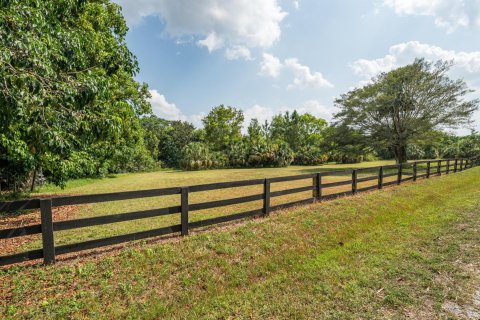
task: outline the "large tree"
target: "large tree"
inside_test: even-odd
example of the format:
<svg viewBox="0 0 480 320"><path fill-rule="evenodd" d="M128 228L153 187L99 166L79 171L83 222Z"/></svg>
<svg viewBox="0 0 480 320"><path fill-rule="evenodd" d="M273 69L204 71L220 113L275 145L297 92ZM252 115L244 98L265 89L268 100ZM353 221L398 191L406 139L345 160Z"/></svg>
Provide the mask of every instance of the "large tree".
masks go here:
<svg viewBox="0 0 480 320"><path fill-rule="evenodd" d="M305 147L310 146L318 147L322 141L325 129L328 127L328 123L324 119L318 118L308 113L300 114L295 110L291 113L287 111L285 114L279 114L273 117L269 130L270 130L272 139L287 142L291 149L296 152Z"/></svg>
<svg viewBox="0 0 480 320"><path fill-rule="evenodd" d="M441 61L434 63L427 62L423 59L417 59L411 64L386 73L382 73L373 79L371 83L361 88L355 89L343 95L336 101L336 106L342 110L335 115L337 122L349 126L358 131L366 137L368 141L377 145L391 148L394 152L397 162L405 162L407 158L407 147L410 143L414 143L434 130L446 128L457 128L470 122L472 113L479 108L479 100L467 100L466 96L471 92L463 80L451 80L447 74L453 63Z"/></svg>
<svg viewBox="0 0 480 320"><path fill-rule="evenodd" d="M149 112L150 106L146 99L148 95L147 87L136 82L133 77L138 71L137 60L127 48L125 37L127 28L119 6L107 0L63 0L59 1L45 0L9 0L0 2L0 168L16 182L47 166L56 183L62 184L67 176L67 163L74 152L80 151L98 142L105 141L111 146L122 143L131 130L138 129L138 116Z"/></svg>
<svg viewBox="0 0 480 320"><path fill-rule="evenodd" d="M159 158L167 167L179 167L182 155L182 149L192 142L198 142L197 132L193 124L185 121L171 121L161 137L159 143Z"/></svg>
<svg viewBox="0 0 480 320"><path fill-rule="evenodd" d="M242 111L229 106L219 105L211 110L207 116L202 119L204 125L206 142L210 144L213 150L218 151L223 151L228 149L231 144L240 141L242 137L241 129L244 121L244 116Z"/></svg>

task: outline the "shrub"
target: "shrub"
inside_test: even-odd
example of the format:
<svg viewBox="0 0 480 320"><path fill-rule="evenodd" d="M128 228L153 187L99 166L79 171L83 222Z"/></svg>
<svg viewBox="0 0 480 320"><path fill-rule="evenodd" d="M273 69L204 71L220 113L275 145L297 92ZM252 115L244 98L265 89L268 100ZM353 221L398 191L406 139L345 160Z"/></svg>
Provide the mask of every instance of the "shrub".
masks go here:
<svg viewBox="0 0 480 320"><path fill-rule="evenodd" d="M319 165L324 163L328 161L328 154L324 153L319 147L313 146L307 146L300 149L295 155L294 164L301 165Z"/></svg>
<svg viewBox="0 0 480 320"><path fill-rule="evenodd" d="M218 160L216 158L214 162L214 157L206 144L201 142L191 142L185 146L182 150L182 154L181 158L180 165L183 169L190 170L198 170L212 168L216 164L218 164Z"/></svg>
<svg viewBox="0 0 480 320"><path fill-rule="evenodd" d="M286 143L275 143L275 144L264 142L260 142L256 144L251 145L247 159L247 165L251 167L282 167L287 166L291 164L293 160L293 152L290 148Z"/></svg>
<svg viewBox="0 0 480 320"><path fill-rule="evenodd" d="M244 143L240 142L241 143L236 143L231 145L227 152L228 158L228 166L233 167L245 167L247 164L247 147Z"/></svg>
<svg viewBox="0 0 480 320"><path fill-rule="evenodd" d="M424 149L419 146L415 144L411 144L407 146L407 155L408 159L423 159L426 157L426 153Z"/></svg>

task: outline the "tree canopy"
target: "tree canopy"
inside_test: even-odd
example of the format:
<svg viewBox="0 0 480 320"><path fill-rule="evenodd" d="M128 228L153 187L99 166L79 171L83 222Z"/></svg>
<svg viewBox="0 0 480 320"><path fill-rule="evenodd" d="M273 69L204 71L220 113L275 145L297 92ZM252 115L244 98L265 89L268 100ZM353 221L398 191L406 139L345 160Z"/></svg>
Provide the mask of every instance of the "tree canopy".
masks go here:
<svg viewBox="0 0 480 320"><path fill-rule="evenodd" d="M73 154L88 148L97 142L108 141L110 146L126 143L134 134L130 131L138 129L138 116L150 112L147 86L136 82L133 77L138 71L137 60L127 47L125 40L127 28L119 6L107 0L84 1L80 0L44 1L34 0L11 0L0 2L0 107L0 166L6 174L16 181L42 168L50 168L51 179L61 185L67 177L67 166ZM132 143L137 143L139 139L133 139Z"/></svg>
<svg viewBox="0 0 480 320"><path fill-rule="evenodd" d="M207 142L210 143L214 150L225 150L234 142L240 141L242 136L241 131L244 119L243 111L222 104L212 109L207 116L202 119L206 135Z"/></svg>
<svg viewBox="0 0 480 320"><path fill-rule="evenodd" d="M323 119L315 117L308 113L300 114L295 110L292 113L288 112L274 116L270 125L271 137L274 139L285 141L289 144L293 151L297 151L306 146L318 146L322 142L324 130L328 127L328 123Z"/></svg>
<svg viewBox="0 0 480 320"><path fill-rule="evenodd" d="M447 74L452 64L449 62L439 61L433 64L422 59L416 59L412 64L398 68L387 73L383 73L372 79L372 83L344 94L335 103L342 110L334 116L339 124L346 125L358 131L378 147L390 147L394 152L397 162L405 162L407 158L407 145L414 143L433 130L448 128L458 128L470 122L471 116L478 108L479 100L467 100L466 96L471 92L463 80L451 80Z"/></svg>

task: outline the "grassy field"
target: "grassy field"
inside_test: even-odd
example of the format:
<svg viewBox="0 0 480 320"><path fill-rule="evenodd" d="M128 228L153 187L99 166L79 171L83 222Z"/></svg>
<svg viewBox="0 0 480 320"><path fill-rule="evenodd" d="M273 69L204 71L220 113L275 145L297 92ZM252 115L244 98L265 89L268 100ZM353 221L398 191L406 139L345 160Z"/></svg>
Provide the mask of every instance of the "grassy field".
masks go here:
<svg viewBox="0 0 480 320"><path fill-rule="evenodd" d="M217 319L239 318L248 319L319 319L432 319L461 318L462 314L476 315L479 301L473 299L480 286L480 232L480 167L468 171L347 198L307 206L276 213L267 218L260 218L203 231L182 239L176 238L158 243L142 243L111 254L61 262L54 266L15 267L0 272L0 313L6 318L72 318ZM107 191L109 185L107 180L76 188L89 192ZM148 174L137 178L147 188L178 182L148 180ZM228 180L229 170L224 175L214 171L185 176L185 183L194 184L195 175L210 174ZM246 169L243 177L239 172L236 179L250 178ZM109 182L123 181L121 176ZM167 171L158 176L169 176ZM128 186L117 187L126 191Z"/></svg>
<svg viewBox="0 0 480 320"><path fill-rule="evenodd" d="M284 176L335 170L380 166L395 163L391 161L376 161L350 165L339 165L333 164L316 167L312 166L293 166L285 168L243 169L229 169L191 172L172 170L132 174L122 174L103 179L83 179L70 182L64 190L53 186L42 187L38 192L39 196L70 194L82 194L101 193L159 188L192 185L217 182L256 179L268 177ZM168 196L112 202L54 209L55 220L89 217L160 208L180 205L180 195ZM55 232L55 241L57 245L67 244L157 228L178 224L180 220L180 214L161 217L65 231ZM198 203L258 194L263 193L263 185L252 186L194 193L189 196L190 203ZM196 221L261 208L263 204L261 200L225 207L191 212L189 221ZM12 240L0 240L0 244L10 253L41 247L40 235L27 237L21 246L13 245ZM272 205L305 199L312 195L312 191L272 198ZM272 191L304 186L312 184L312 178L298 181L271 184ZM35 223L39 216L39 212L26 216L18 217L15 223L19 225ZM352 188L348 185L325 190L324 194L346 191ZM325 177L323 183L341 180L350 179L349 173L344 176ZM361 187L377 183L375 180L358 185ZM13 220L9 218L3 222L8 223L10 228ZM366 172L361 175L372 175L376 172ZM394 176L384 181L394 180ZM0 228L2 228L2 220L0 220Z"/></svg>

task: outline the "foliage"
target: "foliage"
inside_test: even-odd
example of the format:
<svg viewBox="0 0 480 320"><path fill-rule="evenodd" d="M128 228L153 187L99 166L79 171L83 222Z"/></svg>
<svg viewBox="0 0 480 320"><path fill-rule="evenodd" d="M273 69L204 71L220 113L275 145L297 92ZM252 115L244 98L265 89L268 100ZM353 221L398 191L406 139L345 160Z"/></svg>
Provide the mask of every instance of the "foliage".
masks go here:
<svg viewBox="0 0 480 320"><path fill-rule="evenodd" d="M259 143L250 145L248 152L247 161L247 165L251 167L284 167L290 165L293 161L293 152L287 144L283 142L277 143L259 142Z"/></svg>
<svg viewBox="0 0 480 320"><path fill-rule="evenodd" d="M319 146L311 145L307 145L298 150L295 155L294 164L301 165L319 165L323 164L328 161L329 155L322 150Z"/></svg>
<svg viewBox="0 0 480 320"><path fill-rule="evenodd" d="M133 77L138 71L137 60L127 48L125 37L127 28L119 6L107 0L82 1L74 0L63 0L60 4L54 1L20 0L0 1L0 122L0 142L2 173L8 168L7 180L22 184L27 176L36 176L35 172L42 170L55 183L64 184L69 175L70 163L78 161L78 156L96 142L106 142L116 146L122 145L122 141L129 141L128 137L138 121L137 117L151 110L147 101L148 93L147 87L136 82Z"/></svg>
<svg viewBox="0 0 480 320"><path fill-rule="evenodd" d="M183 148L182 153L182 159L180 164L183 169L190 170L199 170L215 168L222 168L227 165L228 159L224 153L218 152L212 152L209 148L207 144L200 142L191 142Z"/></svg>
<svg viewBox="0 0 480 320"><path fill-rule="evenodd" d="M229 106L225 107L223 104L213 108L206 117L202 119L204 126L206 142L212 147L212 150L219 151L227 150L231 144L239 142L242 137L241 130L244 119L243 112L235 108Z"/></svg>
<svg viewBox="0 0 480 320"><path fill-rule="evenodd" d="M153 159L160 159L159 150L159 145L160 141L164 135L166 130L170 123L168 120L162 119L154 115L151 115L146 117L142 117L140 120L141 125L144 132L144 139L146 148L148 149Z"/></svg>
<svg viewBox="0 0 480 320"><path fill-rule="evenodd" d="M325 145L324 143L325 149L329 150L330 159L339 163L356 163L369 160L375 160L375 154L374 150L367 142L360 132L345 125L340 124L329 128L326 132Z"/></svg>
<svg viewBox="0 0 480 320"><path fill-rule="evenodd" d="M274 116L268 130L272 141L285 141L294 152L294 164L305 165L321 164L327 161L326 151L322 151L323 147L326 130L328 126L327 122L321 118L317 118L308 113L300 115L296 110L291 113L287 111L285 114L281 114Z"/></svg>
<svg viewBox="0 0 480 320"><path fill-rule="evenodd" d="M159 152L158 158L168 167L179 167L180 162L182 159L182 151L185 146L192 142L197 141L196 131L194 126L190 123L182 121L171 121L165 129L160 137L158 146Z"/></svg>
<svg viewBox="0 0 480 320"><path fill-rule="evenodd" d="M273 141L285 141L295 153L308 145L313 145L318 146L322 143L324 130L328 127L327 122L321 118L317 118L308 113L300 115L296 110L289 114L288 110L285 114L281 114L273 117L270 127L271 137Z"/></svg>
<svg viewBox="0 0 480 320"><path fill-rule="evenodd" d="M412 148L407 149L409 159L424 159L447 158L466 158L477 157L480 153L480 134L474 131L470 135L464 136L460 136L450 135L443 132L432 132L429 138L417 144L412 145Z"/></svg>
<svg viewBox="0 0 480 320"><path fill-rule="evenodd" d="M249 143L255 144L266 140L265 134L262 127L256 118L253 118L250 123L247 129L248 135L247 135Z"/></svg>
<svg viewBox="0 0 480 320"><path fill-rule="evenodd" d="M338 122L356 129L371 143L381 147L388 147L394 150L397 162L405 162L407 158L407 148L408 144L417 142L432 131L446 127L455 128L468 123L473 112L478 109L479 100L465 101L465 97L470 91L464 80L452 80L447 75L452 63L439 61L433 64L421 59L417 59L411 64L386 73L382 73L372 80L372 83L344 94L336 102L336 106L342 110L335 116Z"/></svg>
<svg viewBox="0 0 480 320"><path fill-rule="evenodd" d="M249 147L251 144L251 142L237 142L239 143L232 144L229 149L227 153L228 157L228 163L230 167L246 167L247 165L248 153Z"/></svg>
<svg viewBox="0 0 480 320"><path fill-rule="evenodd" d="M417 144L409 144L407 147L407 151L408 159L425 159L426 157L426 153L424 149Z"/></svg>

